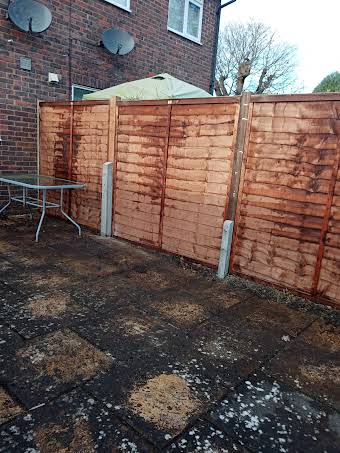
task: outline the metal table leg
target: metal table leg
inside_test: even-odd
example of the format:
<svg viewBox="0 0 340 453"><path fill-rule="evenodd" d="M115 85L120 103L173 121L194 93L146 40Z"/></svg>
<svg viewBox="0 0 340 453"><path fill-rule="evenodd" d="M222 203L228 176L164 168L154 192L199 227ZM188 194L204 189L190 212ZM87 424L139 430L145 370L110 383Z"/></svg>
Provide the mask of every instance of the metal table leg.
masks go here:
<svg viewBox="0 0 340 453"><path fill-rule="evenodd" d="M8 193L8 201L0 210L0 214L4 211L5 211L7 207L11 204L12 200L11 199L11 194L10 185L7 185Z"/></svg>
<svg viewBox="0 0 340 453"><path fill-rule="evenodd" d="M26 203L28 193L28 189L25 187L23 187L23 205L27 208L29 212L30 220L34 219L33 218L32 210L31 209L30 205Z"/></svg>
<svg viewBox="0 0 340 453"><path fill-rule="evenodd" d="M45 189L43 189L43 203L42 212L38 226L36 232L36 242L40 241L39 240L39 236L41 227L45 216L46 210L46 196L47 190Z"/></svg>
<svg viewBox="0 0 340 453"><path fill-rule="evenodd" d="M78 233L80 237L81 235L81 227L66 213L63 209L63 189L61 189L61 193L60 202L61 213L73 224L75 225L78 230Z"/></svg>

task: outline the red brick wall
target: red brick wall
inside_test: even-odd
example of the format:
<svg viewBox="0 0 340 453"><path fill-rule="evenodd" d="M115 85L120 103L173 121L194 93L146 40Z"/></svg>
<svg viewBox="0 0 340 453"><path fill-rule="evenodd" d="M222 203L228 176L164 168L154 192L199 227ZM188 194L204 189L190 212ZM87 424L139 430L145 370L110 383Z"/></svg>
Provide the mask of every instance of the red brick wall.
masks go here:
<svg viewBox="0 0 340 453"><path fill-rule="evenodd" d="M33 171L36 167L36 99L45 100L67 99L70 94L70 87L73 83L101 89L124 81L147 76L161 72L166 72L208 90L210 81L215 21L215 12L219 0L204 1L204 11L202 37L202 46L167 31L168 0L131 0L131 14L103 0L39 0L50 7L53 14L52 26L43 34L32 36L18 31L10 21L6 19L8 0L0 0L0 35L3 47L0 48L0 133L2 140L0 147L0 170L21 171ZM135 38L136 48L128 56L120 57L111 55L104 49L98 47L102 31L113 26L122 28L132 33ZM32 59L32 71L28 72L19 68L19 59L22 55ZM55 72L61 76L61 83L57 86L52 86L47 83L48 72Z"/></svg>

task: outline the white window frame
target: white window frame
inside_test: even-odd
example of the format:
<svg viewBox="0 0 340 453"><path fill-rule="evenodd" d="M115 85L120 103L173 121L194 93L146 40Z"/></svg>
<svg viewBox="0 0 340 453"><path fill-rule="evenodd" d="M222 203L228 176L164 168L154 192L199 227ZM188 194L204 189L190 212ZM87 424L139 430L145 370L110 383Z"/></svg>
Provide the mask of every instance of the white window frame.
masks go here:
<svg viewBox="0 0 340 453"><path fill-rule="evenodd" d="M184 19L183 30L185 31L181 32L169 26L170 6L170 0L169 0L168 9L168 23L167 30L177 34L190 40L198 44L202 45L201 38L202 32L203 16L204 4L204 0L185 0ZM198 37L190 35L187 31L188 21L189 6L189 2L193 3L200 8L199 26L198 33Z"/></svg>
<svg viewBox="0 0 340 453"><path fill-rule="evenodd" d="M84 86L76 84L72 84L72 99L70 100L74 101L74 88L77 88L87 90L92 93L98 91L98 89L92 87Z"/></svg>
<svg viewBox="0 0 340 453"><path fill-rule="evenodd" d="M130 0L127 1L127 6L123 6L119 1L120 0L103 0L105 1L124 10L128 12L131 12L130 5Z"/></svg>

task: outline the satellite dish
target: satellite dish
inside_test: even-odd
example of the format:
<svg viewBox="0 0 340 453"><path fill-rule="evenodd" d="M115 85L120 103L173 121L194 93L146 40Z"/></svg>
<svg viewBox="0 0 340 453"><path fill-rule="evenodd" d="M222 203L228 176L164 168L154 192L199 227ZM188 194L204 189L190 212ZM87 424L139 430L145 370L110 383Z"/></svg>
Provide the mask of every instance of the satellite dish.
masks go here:
<svg viewBox="0 0 340 453"><path fill-rule="evenodd" d="M134 39L131 34L123 30L113 28L107 30L103 32L102 39L102 44L110 53L118 55L125 55L132 51L135 44Z"/></svg>
<svg viewBox="0 0 340 453"><path fill-rule="evenodd" d="M52 15L49 9L44 5L34 0L14 0L9 4L8 11L8 15L11 21L21 30L25 32L29 32L40 33L46 30L50 25L52 21Z"/></svg>

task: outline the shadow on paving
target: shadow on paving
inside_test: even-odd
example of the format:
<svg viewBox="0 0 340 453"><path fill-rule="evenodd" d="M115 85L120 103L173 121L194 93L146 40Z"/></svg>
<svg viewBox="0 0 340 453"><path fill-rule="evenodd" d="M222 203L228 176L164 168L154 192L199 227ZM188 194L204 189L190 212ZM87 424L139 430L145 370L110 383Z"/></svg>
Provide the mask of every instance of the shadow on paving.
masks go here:
<svg viewBox="0 0 340 453"><path fill-rule="evenodd" d="M103 407L93 399L79 392L72 392L51 403L28 413L19 415L13 423L4 427L1 434L0 452L19 451L66 452L64 451L76 452L107 451L146 452L151 451L151 446L146 443L131 430L122 424Z"/></svg>
<svg viewBox="0 0 340 453"><path fill-rule="evenodd" d="M210 414L210 419L223 431L236 438L251 449L259 453L278 451L283 453L292 451L311 452L339 452L340 414L330 409L325 409L310 398L297 391L270 379L266 376L259 373L251 376L243 383L231 397L222 401Z"/></svg>
<svg viewBox="0 0 340 453"><path fill-rule="evenodd" d="M73 227L58 220L47 219L38 244L34 242L34 225L21 220L0 221L0 452L93 452L98 451L157 452L293 452L336 452L340 443L340 333L338 328L312 315L269 300L259 299L250 290L232 287L190 267L182 268L166 257L111 238L101 238L85 231L83 238L78 238Z"/></svg>
<svg viewBox="0 0 340 453"><path fill-rule="evenodd" d="M299 390L322 402L325 402L331 405L340 412L340 327L336 327L331 325L327 325L323 322L315 322L312 326L303 333L287 350L282 352L266 365L266 371L273 376L295 387Z"/></svg>

